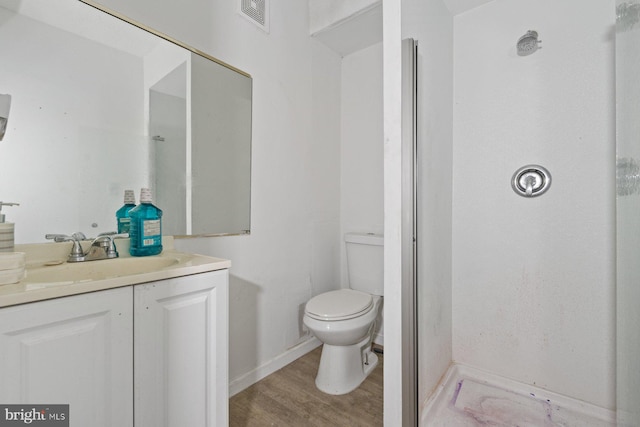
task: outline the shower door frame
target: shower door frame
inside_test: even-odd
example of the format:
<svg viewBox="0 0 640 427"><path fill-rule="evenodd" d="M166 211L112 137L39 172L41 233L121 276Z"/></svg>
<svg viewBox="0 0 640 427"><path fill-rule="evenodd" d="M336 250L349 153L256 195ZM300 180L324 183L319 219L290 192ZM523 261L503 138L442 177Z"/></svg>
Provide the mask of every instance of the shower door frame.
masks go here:
<svg viewBox="0 0 640 427"><path fill-rule="evenodd" d="M402 139L401 143L402 171L402 216L401 220L402 240L402 275L401 298L402 312L401 316L402 334L402 421L403 427L418 426L418 364L417 285L418 281L417 258L417 241L418 235L417 216L417 173L418 169L417 158L417 75L417 55L418 43L413 39L403 39L402 44Z"/></svg>
<svg viewBox="0 0 640 427"><path fill-rule="evenodd" d="M637 78L640 66L640 3L616 0L615 61L616 109L616 292L616 392L617 425L621 427L634 427L640 424L640 408L637 403L640 398L640 331L638 333L640 293L638 286L640 279L640 270L637 261L640 250L640 220L638 214L640 207L640 130L636 118L640 110L638 99L640 95L640 82Z"/></svg>

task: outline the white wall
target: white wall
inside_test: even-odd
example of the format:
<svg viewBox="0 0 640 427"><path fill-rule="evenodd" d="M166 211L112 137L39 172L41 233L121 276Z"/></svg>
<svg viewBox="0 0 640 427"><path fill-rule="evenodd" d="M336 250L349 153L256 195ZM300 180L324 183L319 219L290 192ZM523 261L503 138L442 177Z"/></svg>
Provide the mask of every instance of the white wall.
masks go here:
<svg viewBox="0 0 640 427"><path fill-rule="evenodd" d="M460 362L608 408L615 407L614 209L613 198L614 119L613 26L616 17L613 2L588 2L574 0L529 2L524 0L496 1L455 17L454 41L455 98L454 102L453 295L453 358ZM509 186L512 174L520 167L534 162L548 168L554 180L549 192L530 200L516 195ZM531 29L539 32L543 48L531 56L517 57L515 46L518 38Z"/></svg>
<svg viewBox="0 0 640 427"><path fill-rule="evenodd" d="M347 56L342 60L341 127L341 147L340 168L341 184L340 188L341 234L348 232L366 232L383 233L383 156L382 133L383 124L382 97L382 44L377 44ZM343 261L342 282L347 283L346 266ZM344 245L342 245L342 258L344 261Z"/></svg>
<svg viewBox="0 0 640 427"><path fill-rule="evenodd" d="M402 393L403 389L402 366L403 355L402 340L402 301L401 296L402 268L402 226L401 194L402 190L401 148L402 138L402 78L401 65L402 61L401 28L401 0L384 0L383 5L384 24L383 29L383 103L384 125L384 225L385 236L384 263L385 358L384 381L384 424L388 426L401 426L403 421Z"/></svg>
<svg viewBox="0 0 640 427"><path fill-rule="evenodd" d="M288 350L310 337L302 328L301 316L305 302L315 294L339 287L340 281L340 141L340 57L309 37L308 2L293 1L271 2L270 33L266 33L235 13L236 2L195 0L176 6L170 2L125 2L114 0L103 3L202 50L251 74L253 78L253 110L251 236L180 240L175 243L179 249L231 259L230 300L230 380L239 384L254 380L282 361Z"/></svg>
<svg viewBox="0 0 640 427"><path fill-rule="evenodd" d="M452 231L452 210L453 66L453 17L442 0L405 0L402 4L402 24L403 38L413 38L418 41L418 159L418 190L419 194L418 217L418 304L419 402L425 402L448 367L452 358L452 281L451 277Z"/></svg>
<svg viewBox="0 0 640 427"><path fill-rule="evenodd" d="M341 86L341 146L340 169L341 183L340 188L341 236L349 232L371 232L383 235L384 210L383 193L383 116L382 93L382 44L379 43L344 57L342 61ZM348 286L346 248L342 238L340 245L341 263L341 282L344 287ZM384 331L382 310L377 322L374 342L384 345L383 332Z"/></svg>

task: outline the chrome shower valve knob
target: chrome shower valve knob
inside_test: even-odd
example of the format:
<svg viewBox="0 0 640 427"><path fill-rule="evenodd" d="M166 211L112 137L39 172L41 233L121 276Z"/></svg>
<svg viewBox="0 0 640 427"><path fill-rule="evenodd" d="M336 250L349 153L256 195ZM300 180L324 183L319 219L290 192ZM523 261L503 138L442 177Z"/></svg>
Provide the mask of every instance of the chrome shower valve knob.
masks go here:
<svg viewBox="0 0 640 427"><path fill-rule="evenodd" d="M551 182L551 176L547 169L538 165L527 165L517 170L514 174L511 181L512 187L516 194L526 197L533 197L541 195L549 189Z"/></svg>

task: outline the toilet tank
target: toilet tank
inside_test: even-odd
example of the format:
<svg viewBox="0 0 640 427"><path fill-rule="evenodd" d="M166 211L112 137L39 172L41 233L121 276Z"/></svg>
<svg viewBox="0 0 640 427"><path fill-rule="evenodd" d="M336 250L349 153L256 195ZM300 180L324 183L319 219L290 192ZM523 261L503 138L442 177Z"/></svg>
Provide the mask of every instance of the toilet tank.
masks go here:
<svg viewBox="0 0 640 427"><path fill-rule="evenodd" d="M383 267L384 263L383 248L383 236L378 234L368 233L347 233L345 236L349 288L375 295L383 295L384 284L383 281Z"/></svg>

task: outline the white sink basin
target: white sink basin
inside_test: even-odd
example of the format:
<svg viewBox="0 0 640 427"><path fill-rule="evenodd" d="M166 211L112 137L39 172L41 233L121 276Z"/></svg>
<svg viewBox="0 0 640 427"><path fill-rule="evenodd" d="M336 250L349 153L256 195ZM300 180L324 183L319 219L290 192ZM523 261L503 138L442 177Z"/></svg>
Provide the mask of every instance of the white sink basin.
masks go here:
<svg viewBox="0 0 640 427"><path fill-rule="evenodd" d="M66 262L58 265L44 265L27 269L27 274L22 283L55 284L102 280L119 277L149 273L177 266L181 262L177 257L167 256L155 256L157 257L123 258L73 263Z"/></svg>

